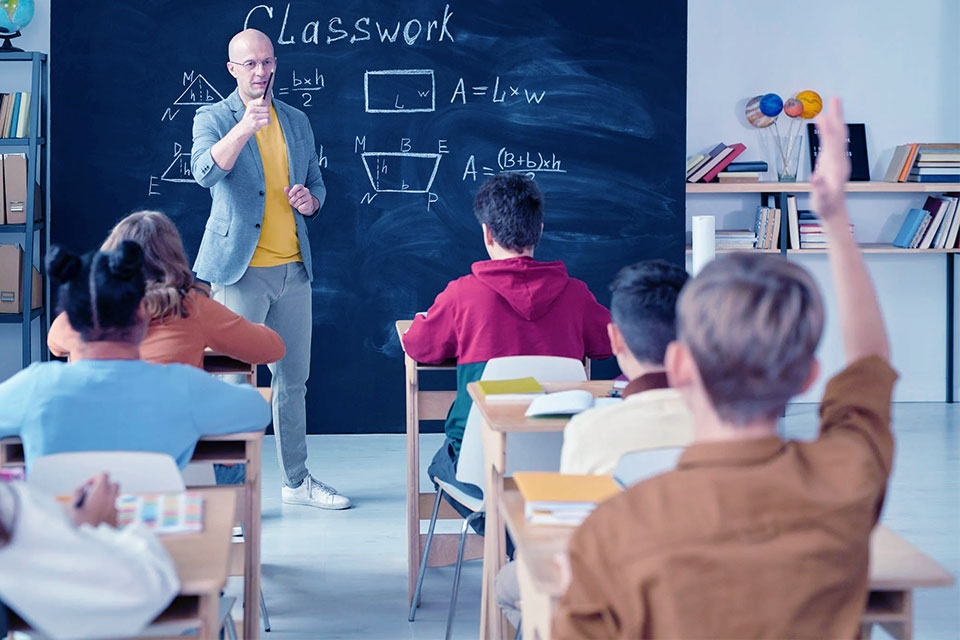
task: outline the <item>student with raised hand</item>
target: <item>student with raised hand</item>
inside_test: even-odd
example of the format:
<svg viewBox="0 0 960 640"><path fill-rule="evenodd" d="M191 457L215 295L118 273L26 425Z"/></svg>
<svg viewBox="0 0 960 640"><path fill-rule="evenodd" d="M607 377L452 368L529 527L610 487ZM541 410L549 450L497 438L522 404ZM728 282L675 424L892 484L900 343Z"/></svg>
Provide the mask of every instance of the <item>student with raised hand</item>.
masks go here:
<svg viewBox="0 0 960 640"><path fill-rule="evenodd" d="M856 637L867 598L870 535L879 518L892 462L891 397L896 374L889 365L889 347L877 299L860 252L849 229L843 189L851 170L846 152L846 128L837 99L819 119L821 150L813 180L812 205L827 233L847 365L828 382L821 405L820 437L810 443L780 439L775 427L789 399L811 385L819 372L814 353L822 333L824 310L814 279L801 267L775 256L741 252L717 258L684 288L678 307L678 340L667 349L666 366L670 383L682 392L694 415L695 442L683 453L675 470L639 483L599 506L574 534L569 549L570 583L554 617L554 638L713 637Z"/></svg>
<svg viewBox="0 0 960 640"><path fill-rule="evenodd" d="M67 510L52 498L39 493L22 483L0 483L0 602L44 636L56 639L126 637L137 634L168 606L181 587L174 565L155 535L141 526L131 525L122 530L115 529L117 516L115 505L118 489L105 474L98 474L79 490ZM75 506L81 492L86 492L82 506Z"/></svg>
<svg viewBox="0 0 960 640"><path fill-rule="evenodd" d="M174 223L165 214L155 211L138 211L127 216L116 224L100 250L113 251L125 239L138 243L144 251L146 285L145 306L150 322L147 334L140 346L140 355L143 360L162 364L181 363L202 368L204 349L209 348L238 360L254 364L272 363L283 357L285 350L283 341L275 331L261 324L252 323L211 298L209 286L195 279L186 260L181 239ZM52 323L47 342L51 352L58 356L69 356L82 340L79 333L71 326L66 312L61 312Z"/></svg>
<svg viewBox="0 0 960 640"><path fill-rule="evenodd" d="M437 364L451 358L457 360L457 396L445 422L446 439L430 464L428 473L460 488L470 496L482 497L482 488L456 480L456 468L466 422L472 403L465 386L480 379L487 361L496 357L527 355L606 358L612 355L606 329L610 319L609 311L598 303L583 281L570 277L562 261L541 262L532 257L543 233L543 197L534 180L519 174L501 174L481 184L474 202L474 212L482 230L482 239L490 259L473 263L470 274L451 281L425 314L417 315L403 339L404 350L414 361ZM447 497L452 506L465 517L470 513L463 505ZM482 524L477 523L474 528L482 533Z"/></svg>
<svg viewBox="0 0 960 640"><path fill-rule="evenodd" d="M79 259L58 247L52 248L47 267L52 281L61 283L58 301L81 338L72 353L73 362L36 363L0 384L0 437L18 435L23 441L28 472L36 456L69 451L123 450L153 451L170 454L182 468L186 465L200 436L259 430L270 422L269 406L253 386L228 384L194 367L180 364L161 365L141 361L139 346L148 331L149 319L143 299L145 292L143 251L137 243L123 240L114 251L98 251Z"/></svg>

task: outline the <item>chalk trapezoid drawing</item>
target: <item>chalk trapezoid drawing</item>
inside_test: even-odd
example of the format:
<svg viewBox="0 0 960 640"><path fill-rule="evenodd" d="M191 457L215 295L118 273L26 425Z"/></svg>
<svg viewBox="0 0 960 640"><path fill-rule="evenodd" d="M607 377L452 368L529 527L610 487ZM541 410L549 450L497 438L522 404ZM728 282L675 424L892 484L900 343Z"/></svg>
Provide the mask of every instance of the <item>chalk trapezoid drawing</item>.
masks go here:
<svg viewBox="0 0 960 640"><path fill-rule="evenodd" d="M435 78L433 69L396 69L368 71L364 72L364 92L365 112L370 113L429 113L435 111Z"/></svg>
<svg viewBox="0 0 960 640"><path fill-rule="evenodd" d="M423 194L429 193L436 176L442 155L438 153L388 152L363 152L361 157L372 188L377 193L400 193ZM425 185L410 185L406 188L397 188L395 184L391 185L385 185L381 183L381 178L385 176L396 176L404 186L406 183L402 173L403 168L417 168L417 166L430 172ZM396 163L401 166L390 174L389 167ZM407 163L407 167L402 166Z"/></svg>
<svg viewBox="0 0 960 640"><path fill-rule="evenodd" d="M194 183L190 166L191 156L191 152L180 152L175 156L173 160L161 176L160 180L168 182L183 183Z"/></svg>
<svg viewBox="0 0 960 640"><path fill-rule="evenodd" d="M173 104L180 106L189 106L194 105L198 106L212 103L223 100L223 96L199 73L196 77L186 88Z"/></svg>

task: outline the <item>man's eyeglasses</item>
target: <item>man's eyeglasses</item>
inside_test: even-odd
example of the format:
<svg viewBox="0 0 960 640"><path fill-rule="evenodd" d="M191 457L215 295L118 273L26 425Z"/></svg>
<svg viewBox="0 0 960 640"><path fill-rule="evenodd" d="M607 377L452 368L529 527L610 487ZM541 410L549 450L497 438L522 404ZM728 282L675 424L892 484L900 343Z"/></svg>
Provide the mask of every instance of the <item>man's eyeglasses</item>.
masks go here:
<svg viewBox="0 0 960 640"><path fill-rule="evenodd" d="M262 65L265 70L269 70L276 64L277 58L275 57L271 57L261 60L262 61L249 60L241 62L228 61L232 64L243 67L246 71L251 72L255 70L258 65Z"/></svg>

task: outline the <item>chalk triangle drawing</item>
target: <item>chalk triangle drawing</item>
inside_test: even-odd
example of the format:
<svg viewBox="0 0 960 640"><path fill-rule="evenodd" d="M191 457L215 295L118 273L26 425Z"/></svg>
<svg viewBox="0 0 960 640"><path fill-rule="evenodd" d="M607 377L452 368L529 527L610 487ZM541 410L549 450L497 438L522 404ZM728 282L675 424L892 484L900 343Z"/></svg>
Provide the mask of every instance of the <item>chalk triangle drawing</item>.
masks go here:
<svg viewBox="0 0 960 640"><path fill-rule="evenodd" d="M190 166L191 156L191 152L181 152L176 155L174 159L164 172L160 179L167 182L186 183L194 183Z"/></svg>
<svg viewBox="0 0 960 640"><path fill-rule="evenodd" d="M201 74L197 74L197 76L177 99L173 104L181 106L210 104L224 99L222 96Z"/></svg>

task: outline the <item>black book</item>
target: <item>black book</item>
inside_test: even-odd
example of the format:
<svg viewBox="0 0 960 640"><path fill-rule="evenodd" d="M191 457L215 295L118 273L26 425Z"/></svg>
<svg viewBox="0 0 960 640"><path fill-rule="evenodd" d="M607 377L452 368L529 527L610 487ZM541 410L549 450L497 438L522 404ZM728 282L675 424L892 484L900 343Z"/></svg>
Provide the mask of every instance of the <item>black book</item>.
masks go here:
<svg viewBox="0 0 960 640"><path fill-rule="evenodd" d="M848 124L848 154L851 159L851 181L870 181L869 165L865 133L865 124ZM813 123L807 123L811 170L815 169L816 159L820 150L817 126Z"/></svg>

